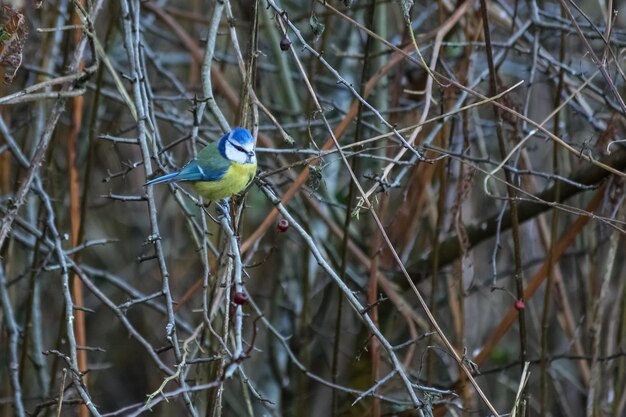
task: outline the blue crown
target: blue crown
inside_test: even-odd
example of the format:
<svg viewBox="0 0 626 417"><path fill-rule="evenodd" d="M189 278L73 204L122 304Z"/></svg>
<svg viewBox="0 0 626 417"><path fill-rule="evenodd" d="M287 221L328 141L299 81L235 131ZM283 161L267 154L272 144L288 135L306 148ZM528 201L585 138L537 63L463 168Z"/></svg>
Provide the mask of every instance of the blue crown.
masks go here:
<svg viewBox="0 0 626 417"><path fill-rule="evenodd" d="M222 136L219 141L218 146L220 152L223 157L226 158L225 149L226 143L229 139L234 142L244 145L250 143L254 143L254 139L250 132L246 129L241 127L236 127L230 132Z"/></svg>
<svg viewBox="0 0 626 417"><path fill-rule="evenodd" d="M246 129L241 127L236 127L230 132L231 138L231 140L233 140L239 143L244 144L250 143L254 142L254 139L250 132Z"/></svg>

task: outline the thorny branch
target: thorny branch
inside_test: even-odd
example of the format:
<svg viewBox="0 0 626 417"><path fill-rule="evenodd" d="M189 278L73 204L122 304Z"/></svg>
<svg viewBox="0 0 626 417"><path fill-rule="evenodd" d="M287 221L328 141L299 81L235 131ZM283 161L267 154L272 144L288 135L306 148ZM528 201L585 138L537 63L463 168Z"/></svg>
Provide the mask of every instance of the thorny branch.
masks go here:
<svg viewBox="0 0 626 417"><path fill-rule="evenodd" d="M0 378L0 414L23 416L87 411L94 415L143 415L149 411L180 415L330 415L337 412L442 416L454 409L496 415L512 412L546 416L548 411L575 417L601 412L617 417L626 411L625 302L624 261L617 250L626 229L624 189L626 110L623 105L625 24L617 1L485 2L481 12L476 2L301 2L257 1L256 6L221 0L205 10L193 2L86 2L56 0L35 3L43 10L3 3L0 15L0 68L13 83L0 86L0 367L8 370ZM232 199L228 212L207 206L185 186L142 187L155 172L171 172L236 123L244 123L258 137L259 183ZM542 384L526 383L527 391L542 398L540 406L517 395L520 378L516 361L521 339L532 354L541 343L541 359L529 361L530 378L542 371ZM67 178L79 183L81 235L74 243ZM87 344L77 343L73 323L79 309L86 319ZM72 298L73 279L85 286L84 302ZM523 310L526 322L524 337L511 325ZM75 148L67 149L70 133L78 131ZM368 295L368 279L374 276L377 292ZM579 371L564 374L556 359ZM87 353L88 365L78 365L78 351ZM383 349L362 350L376 339ZM509 230L520 232L516 250ZM68 97L72 104L84 107L66 113ZM532 278L526 283L512 278L523 274ZM26 38L21 23L34 28ZM499 135L504 155L493 144ZM571 385L583 388L572 398ZM572 409L573 399L587 406Z"/></svg>

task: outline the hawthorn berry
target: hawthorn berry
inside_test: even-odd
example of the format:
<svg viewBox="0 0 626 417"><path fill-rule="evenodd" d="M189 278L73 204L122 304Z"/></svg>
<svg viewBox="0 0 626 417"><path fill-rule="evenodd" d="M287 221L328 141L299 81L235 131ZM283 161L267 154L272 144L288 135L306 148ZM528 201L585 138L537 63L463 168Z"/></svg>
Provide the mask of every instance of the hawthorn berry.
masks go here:
<svg viewBox="0 0 626 417"><path fill-rule="evenodd" d="M289 224L288 220L284 219L282 219L278 221L277 226L278 231L282 233L286 232L289 228Z"/></svg>
<svg viewBox="0 0 626 417"><path fill-rule="evenodd" d="M244 292L235 292L234 296L233 297L233 302L237 305L243 305L247 303L248 299L248 295Z"/></svg>
<svg viewBox="0 0 626 417"><path fill-rule="evenodd" d="M280 41L280 49L283 51L288 51L291 45L291 41L285 36Z"/></svg>

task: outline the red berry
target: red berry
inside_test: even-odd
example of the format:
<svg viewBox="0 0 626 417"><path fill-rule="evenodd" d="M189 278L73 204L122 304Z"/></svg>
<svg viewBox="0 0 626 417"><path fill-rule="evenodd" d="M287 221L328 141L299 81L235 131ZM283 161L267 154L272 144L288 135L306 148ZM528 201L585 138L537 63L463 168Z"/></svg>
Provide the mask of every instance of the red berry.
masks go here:
<svg viewBox="0 0 626 417"><path fill-rule="evenodd" d="M285 36L280 41L280 49L283 51L288 51L291 45L291 41Z"/></svg>
<svg viewBox="0 0 626 417"><path fill-rule="evenodd" d="M284 219L280 219L277 225L277 227L278 231L282 233L286 232L289 228L289 224L288 220Z"/></svg>
<svg viewBox="0 0 626 417"><path fill-rule="evenodd" d="M520 299L517 299L514 304L514 307L518 310L522 310L525 308L525 304L524 300Z"/></svg>
<svg viewBox="0 0 626 417"><path fill-rule="evenodd" d="M237 305L243 305L247 303L248 299L248 295L244 292L236 292L233 297L233 302Z"/></svg>

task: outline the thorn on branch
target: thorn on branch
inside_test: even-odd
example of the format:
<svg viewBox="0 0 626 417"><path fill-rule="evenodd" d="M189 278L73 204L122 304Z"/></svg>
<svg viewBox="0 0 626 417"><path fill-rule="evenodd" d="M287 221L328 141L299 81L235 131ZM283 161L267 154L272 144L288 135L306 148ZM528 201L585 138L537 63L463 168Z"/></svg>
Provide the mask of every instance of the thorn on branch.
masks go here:
<svg viewBox="0 0 626 417"><path fill-rule="evenodd" d="M131 77L131 76L124 73L121 73L121 77L124 79L125 79L131 83L134 83L136 79L135 77Z"/></svg>
<svg viewBox="0 0 626 417"><path fill-rule="evenodd" d="M159 259L157 255L149 255L147 256L141 256L137 257L137 263L143 263L143 262L155 259Z"/></svg>
<svg viewBox="0 0 626 417"><path fill-rule="evenodd" d="M378 174L374 175L369 174L365 174L364 177L365 178L375 182L379 184L380 190L379 192L385 193L390 189L395 187L390 183L390 182L385 179L384 179L379 175Z"/></svg>
<svg viewBox="0 0 626 417"><path fill-rule="evenodd" d="M381 295L379 295L379 297L375 303L370 304L366 306L362 309L361 314L366 314L374 308L376 307L383 302L388 300L388 298Z"/></svg>

